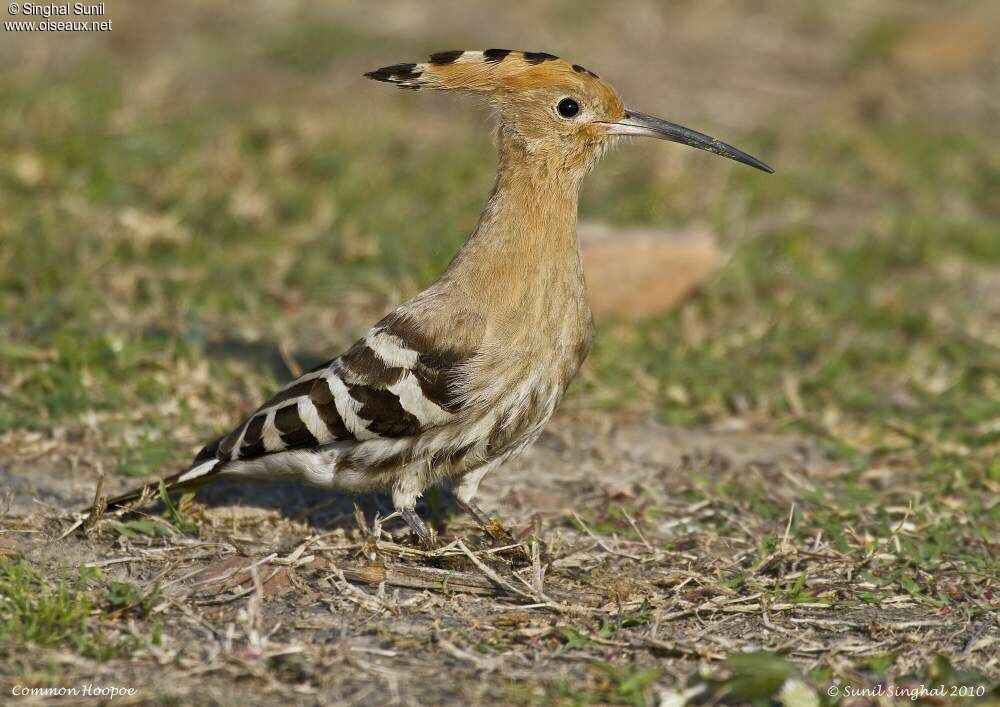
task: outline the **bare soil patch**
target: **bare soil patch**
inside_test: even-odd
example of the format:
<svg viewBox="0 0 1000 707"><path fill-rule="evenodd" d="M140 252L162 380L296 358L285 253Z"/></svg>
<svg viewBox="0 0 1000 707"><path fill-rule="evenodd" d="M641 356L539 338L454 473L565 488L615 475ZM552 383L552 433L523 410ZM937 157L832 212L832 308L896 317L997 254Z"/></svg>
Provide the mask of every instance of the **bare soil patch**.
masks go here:
<svg viewBox="0 0 1000 707"><path fill-rule="evenodd" d="M767 520L736 496L721 498L717 489L761 486L788 512L821 484L836 498L837 478L847 471L804 438L736 429L677 429L640 420L564 413L535 447L484 484L484 507L498 509L518 540L504 547L454 511L446 493L433 498L424 515L435 519L443 547L431 552L418 547L398 521L386 523L376 536L373 520L388 507L382 498L360 498L361 519L351 499L281 483L223 484L205 489L183 512L197 522L191 536L170 528L162 538L123 532L108 518L87 533L56 540L68 523L49 509L58 504L86 504L85 484L71 474L5 468L4 487L15 491L0 537L4 554L23 557L50 577L81 562L102 568L102 582L125 581L139 588L137 603L100 619L118 631L135 633L142 645L131 656L99 662L59 650L8 651L2 662L5 683L43 682L44 664L60 672L59 684L89 683L139 686L137 701L359 703L381 698L404 703L467 704L564 698L615 702L654 699L657 693L725 674L719 663L732 653L765 649L783 653L808 674L820 670L864 684L856 665L892 655L889 675L905 676L943 653L957 667L995 675L998 628L987 614L929 606L903 592L868 603L856 599L871 588L867 574L893 553L892 538L869 538L870 551L843 552L810 528L808 514ZM938 573L956 596L981 579L957 569Z"/></svg>

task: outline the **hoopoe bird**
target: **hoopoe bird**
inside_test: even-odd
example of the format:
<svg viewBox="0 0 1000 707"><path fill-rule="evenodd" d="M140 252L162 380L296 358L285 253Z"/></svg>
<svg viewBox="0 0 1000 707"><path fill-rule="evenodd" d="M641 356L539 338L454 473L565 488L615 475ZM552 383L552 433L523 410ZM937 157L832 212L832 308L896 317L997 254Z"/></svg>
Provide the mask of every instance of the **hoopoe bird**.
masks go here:
<svg viewBox="0 0 1000 707"><path fill-rule="evenodd" d="M490 519L474 502L482 479L531 444L539 435L590 350L594 329L586 295L576 228L578 193L584 175L619 136L647 136L696 147L768 172L774 171L756 158L702 133L626 108L616 90L590 70L547 53L492 49L435 53L424 63L395 64L365 75L406 89L455 91L482 96L496 109L499 163L495 184L475 229L438 280L383 318L347 351L290 382L228 433L205 446L187 469L162 481L168 490L181 489L221 477L292 478L326 489L348 492L389 491L398 514L424 543L432 544L432 534L414 508L425 489L445 480L452 482L458 505L484 527ZM153 498L159 481L108 501L107 509L132 509Z"/></svg>

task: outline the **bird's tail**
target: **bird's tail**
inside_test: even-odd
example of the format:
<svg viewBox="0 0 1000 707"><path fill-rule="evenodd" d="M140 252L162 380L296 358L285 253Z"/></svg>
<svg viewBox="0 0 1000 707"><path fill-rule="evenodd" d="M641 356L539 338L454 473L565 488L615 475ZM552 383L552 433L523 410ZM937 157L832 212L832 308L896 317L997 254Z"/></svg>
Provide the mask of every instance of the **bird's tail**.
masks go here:
<svg viewBox="0 0 1000 707"><path fill-rule="evenodd" d="M208 477L219 471L223 462L215 457L198 463L187 469L164 478L149 481L139 487L110 499L101 499L99 490L93 504L77 514L77 522L71 530L85 523L90 525L92 516L108 513L119 516L147 505L158 498L161 487L169 493L196 488L206 481Z"/></svg>
<svg viewBox="0 0 1000 707"><path fill-rule="evenodd" d="M135 503L145 498L151 501L159 497L159 491L162 486L168 492L182 491L194 487L200 486L204 481L204 477L208 476L219 463L219 459L212 459L196 465L186 470L161 479L151 480L142 486L107 500L106 511L117 511L121 509L132 510L146 504Z"/></svg>

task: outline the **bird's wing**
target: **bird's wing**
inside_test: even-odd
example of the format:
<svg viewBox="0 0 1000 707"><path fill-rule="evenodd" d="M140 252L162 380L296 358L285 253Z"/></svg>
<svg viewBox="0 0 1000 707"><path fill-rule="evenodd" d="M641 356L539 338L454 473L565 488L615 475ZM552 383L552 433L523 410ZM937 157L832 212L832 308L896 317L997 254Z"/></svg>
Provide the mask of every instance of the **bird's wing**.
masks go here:
<svg viewBox="0 0 1000 707"><path fill-rule="evenodd" d="M431 429L448 424L466 403L468 391L464 390L464 368L477 351L477 344L466 338L462 347L442 346L441 340L457 341L455 331L442 330L437 337L398 309L373 327L366 336L340 356L308 372L285 386L229 433L206 445L187 469L106 501L108 510L125 509L131 504L154 496L161 483L169 490L199 485L234 462L248 461L279 452L317 448L336 443L347 445L368 440L413 437Z"/></svg>
<svg viewBox="0 0 1000 707"><path fill-rule="evenodd" d="M196 458L192 468L201 470L200 476L219 470L220 465L207 462L248 460L283 451L314 448L337 442L359 442L371 439L411 437L449 422L462 406L463 398L460 382L460 371L473 352L442 348L422 334L419 328L400 315L394 313L378 324L362 339L340 356L304 374L284 387L228 434L207 445Z"/></svg>

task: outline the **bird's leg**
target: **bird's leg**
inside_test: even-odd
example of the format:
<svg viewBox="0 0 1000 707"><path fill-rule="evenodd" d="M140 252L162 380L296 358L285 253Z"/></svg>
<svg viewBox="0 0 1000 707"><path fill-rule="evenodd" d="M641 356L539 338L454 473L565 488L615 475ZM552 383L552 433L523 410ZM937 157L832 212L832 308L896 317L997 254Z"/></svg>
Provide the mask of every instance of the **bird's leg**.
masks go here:
<svg viewBox="0 0 1000 707"><path fill-rule="evenodd" d="M512 532L496 517L485 512L473 500L463 500L456 496L456 503L464 512L468 514L493 541L494 547L499 543L512 545L515 541Z"/></svg>
<svg viewBox="0 0 1000 707"><path fill-rule="evenodd" d="M496 460L471 471L459 479L454 484L454 493L457 505L466 513L493 539L494 543L499 542L510 544L514 542L513 534L497 519L483 511L474 501L480 483L484 476L499 465L500 460Z"/></svg>
<svg viewBox="0 0 1000 707"><path fill-rule="evenodd" d="M433 533L424 522L414 508L400 508L399 513L408 526L418 537L423 545L429 548L433 548L435 544Z"/></svg>
<svg viewBox="0 0 1000 707"><path fill-rule="evenodd" d="M491 516L484 511L472 500L464 500L460 497L456 495L456 502L460 509L466 513L479 525L485 527L491 523Z"/></svg>
<svg viewBox="0 0 1000 707"><path fill-rule="evenodd" d="M416 501L422 490L423 483L421 478L414 467L404 470L394 485L392 491L392 502L394 507L414 534L416 534L424 546L431 549L435 546L435 539L434 534L415 510Z"/></svg>

